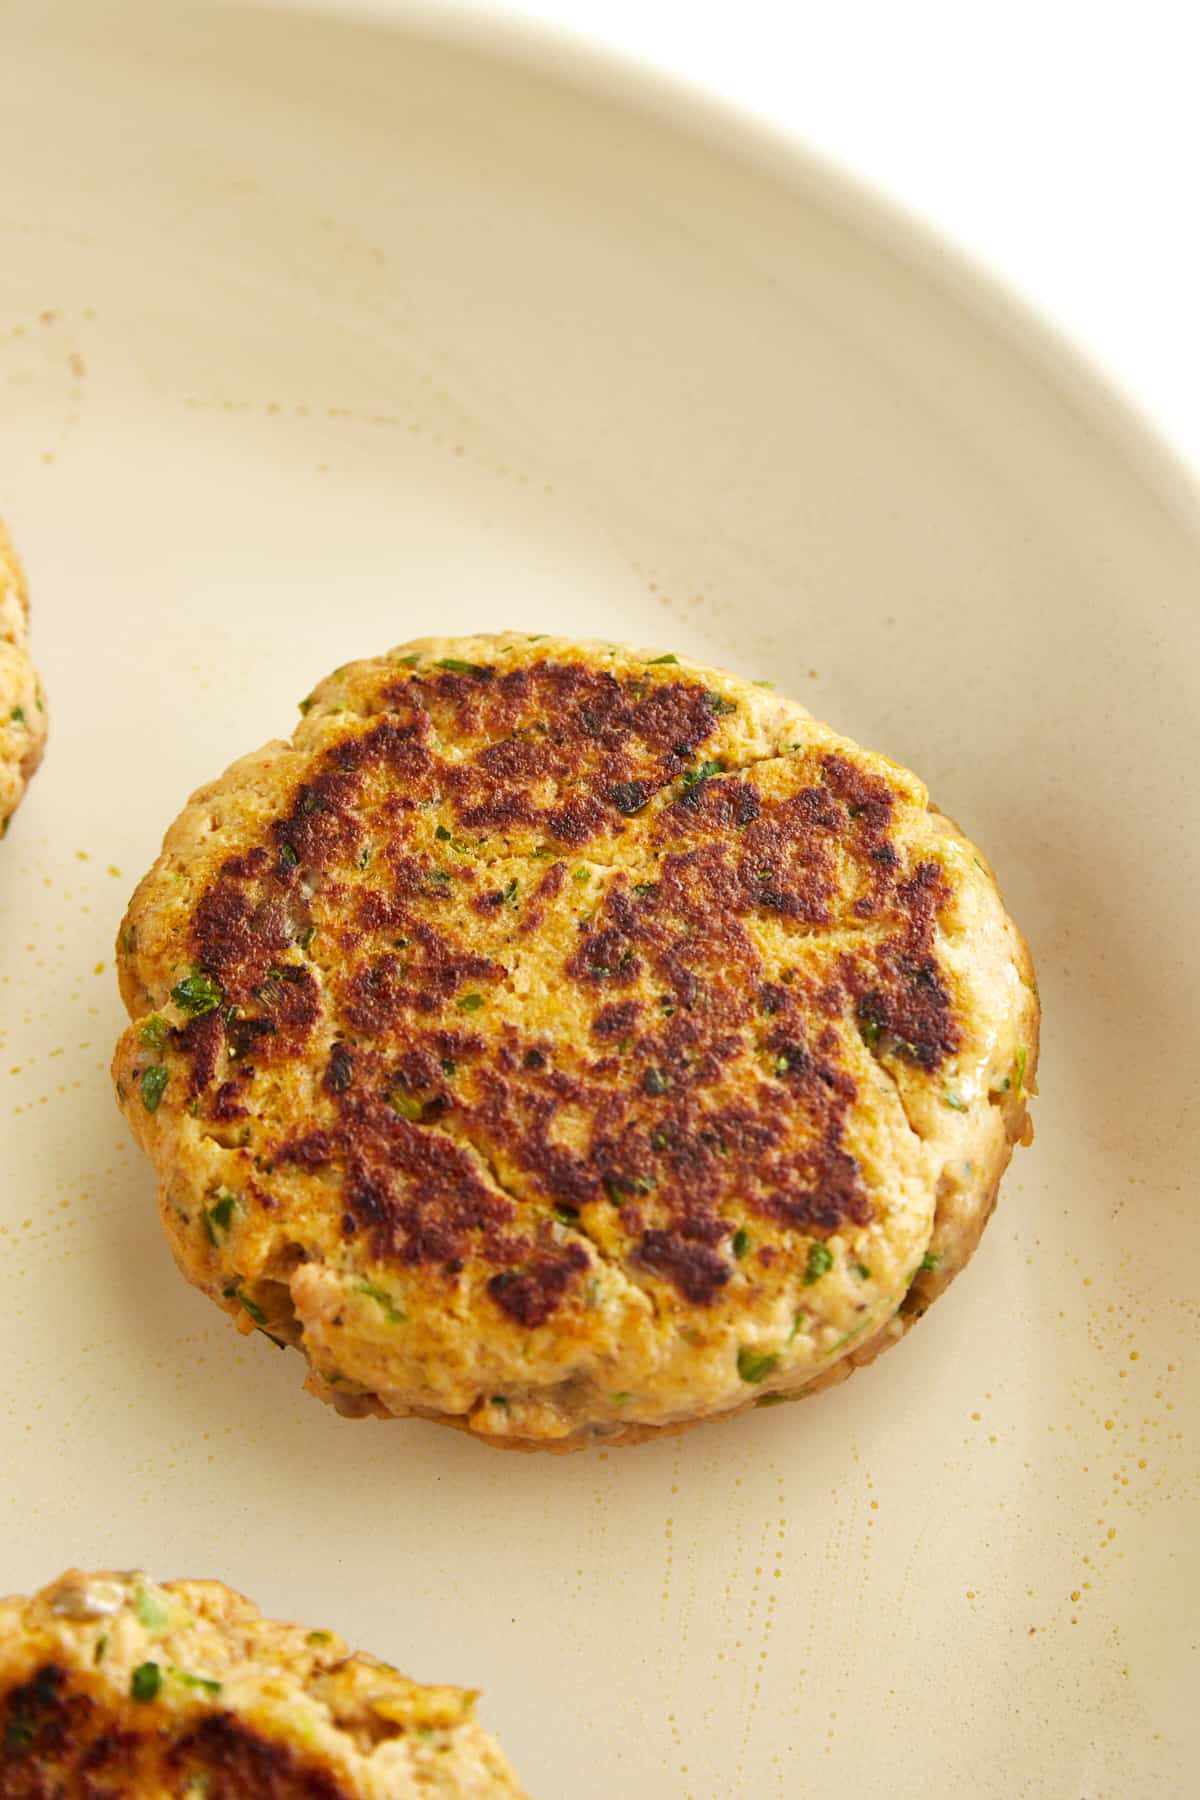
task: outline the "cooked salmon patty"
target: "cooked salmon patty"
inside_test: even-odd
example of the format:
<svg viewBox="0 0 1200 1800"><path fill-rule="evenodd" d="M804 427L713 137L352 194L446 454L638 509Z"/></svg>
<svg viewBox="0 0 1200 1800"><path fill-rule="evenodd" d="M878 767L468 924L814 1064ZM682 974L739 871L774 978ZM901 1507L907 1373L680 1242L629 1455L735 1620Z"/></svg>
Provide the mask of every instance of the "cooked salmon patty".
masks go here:
<svg viewBox="0 0 1200 1800"><path fill-rule="evenodd" d="M267 744L192 797L134 895L118 939L120 982L131 1020L113 1066L119 1106L158 1171L161 1218L180 1270L238 1323L303 1352L310 1390L345 1413L436 1419L500 1446L561 1449L637 1440L827 1386L898 1339L973 1254L1014 1144L1027 1137L1039 1009L1029 956L982 854L936 809L916 776L836 734L768 688L650 649L507 634L418 641L340 669L306 699L292 740Z"/></svg>
<svg viewBox="0 0 1200 1800"><path fill-rule="evenodd" d="M520 1789L504 1756L473 1718L474 1695L454 1687L421 1687L370 1655L351 1654L336 1633L264 1619L250 1602L215 1580L156 1583L142 1573L69 1573L31 1598L0 1599L0 1800L269 1800L404 1800L440 1796L447 1800L519 1800Z"/></svg>

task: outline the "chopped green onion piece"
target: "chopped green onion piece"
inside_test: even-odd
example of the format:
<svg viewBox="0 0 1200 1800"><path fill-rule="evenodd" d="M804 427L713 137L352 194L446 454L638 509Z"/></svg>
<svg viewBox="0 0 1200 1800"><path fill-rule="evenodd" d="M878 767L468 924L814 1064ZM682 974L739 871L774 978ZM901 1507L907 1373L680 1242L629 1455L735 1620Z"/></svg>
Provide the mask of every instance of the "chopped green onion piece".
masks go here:
<svg viewBox="0 0 1200 1800"><path fill-rule="evenodd" d="M245 1311L257 1325L262 1326L266 1324L266 1316L262 1309L252 1300L243 1293L238 1290L237 1297Z"/></svg>
<svg viewBox="0 0 1200 1800"><path fill-rule="evenodd" d="M1026 1046L1019 1046L1015 1060L1015 1074L1013 1084L1013 1090L1019 1094L1024 1090L1024 1081L1028 1058L1028 1051Z"/></svg>
<svg viewBox="0 0 1200 1800"><path fill-rule="evenodd" d="M421 1099L399 1088L388 1095L388 1102L394 1111L410 1121L417 1121L422 1115L425 1106Z"/></svg>
<svg viewBox="0 0 1200 1800"><path fill-rule="evenodd" d="M732 1249L734 1257L739 1260L744 1258L751 1246L751 1237L748 1231L743 1227L739 1227L732 1238Z"/></svg>
<svg viewBox="0 0 1200 1800"><path fill-rule="evenodd" d="M148 1067L143 1071L140 1082L140 1088L142 1103L146 1111L151 1114L157 1111L169 1079L169 1072L165 1066L156 1064Z"/></svg>
<svg viewBox="0 0 1200 1800"><path fill-rule="evenodd" d="M168 1615L165 1607L156 1594L144 1587L138 1587L135 1596L135 1612L138 1622L149 1630L162 1630L168 1622Z"/></svg>
<svg viewBox="0 0 1200 1800"><path fill-rule="evenodd" d="M216 1008L223 1001L223 993L219 984L208 974L197 967L171 990L171 997L186 1012L197 1015L206 1013Z"/></svg>
<svg viewBox="0 0 1200 1800"><path fill-rule="evenodd" d="M498 1394L489 1397L489 1403L493 1406L504 1410L508 1410L510 1402L507 1396Z"/></svg>
<svg viewBox="0 0 1200 1800"><path fill-rule="evenodd" d="M943 1095L944 1103L953 1110L964 1112L968 1110L967 1103L956 1093L946 1090Z"/></svg>
<svg viewBox="0 0 1200 1800"><path fill-rule="evenodd" d="M169 1665L168 1673L181 1684L190 1688L203 1690L214 1698L222 1693L222 1683L217 1680L200 1676Z"/></svg>
<svg viewBox="0 0 1200 1800"><path fill-rule="evenodd" d="M706 690L705 698L714 712L719 715L728 715L737 712L736 703L725 697L715 690Z"/></svg>
<svg viewBox="0 0 1200 1800"><path fill-rule="evenodd" d="M369 1282L364 1281L357 1284L356 1291L373 1300L382 1310L388 1324L401 1324L406 1322L406 1314L396 1306L390 1294L385 1290Z"/></svg>
<svg viewBox="0 0 1200 1800"><path fill-rule="evenodd" d="M585 867L579 867L573 873L573 878L576 883L585 883L589 881L591 877L591 871Z"/></svg>
<svg viewBox="0 0 1200 1800"><path fill-rule="evenodd" d="M445 671L475 676L483 676L489 672L484 666L454 658L446 658L436 661L435 666Z"/></svg>
<svg viewBox="0 0 1200 1800"><path fill-rule="evenodd" d="M299 859L297 852L292 845L285 843L280 847L279 862L282 867L293 868L297 866Z"/></svg>
<svg viewBox="0 0 1200 1800"><path fill-rule="evenodd" d="M314 924L309 924L299 933L296 941L301 949L305 951L309 950L315 938L317 929Z"/></svg>
<svg viewBox="0 0 1200 1800"><path fill-rule="evenodd" d="M482 995L476 992L464 994L457 1002L458 1009L467 1012L474 1012L483 1006L484 1000Z"/></svg>
<svg viewBox="0 0 1200 1800"><path fill-rule="evenodd" d="M400 658L401 665L411 668L415 668L419 664L420 658L415 652Z"/></svg>
<svg viewBox="0 0 1200 1800"><path fill-rule="evenodd" d="M748 1383L757 1384L764 1380L776 1367L779 1359L777 1354L760 1352L746 1345L739 1349L737 1357L737 1366L740 1377Z"/></svg>
<svg viewBox="0 0 1200 1800"><path fill-rule="evenodd" d="M130 1694L133 1700L143 1703L151 1702L158 1696L161 1686L161 1671L158 1664L150 1660L141 1664L133 1670L130 1683Z"/></svg>
<svg viewBox="0 0 1200 1800"><path fill-rule="evenodd" d="M646 666L674 665L678 664L678 657L673 653L667 653L653 658L646 659Z"/></svg>
<svg viewBox="0 0 1200 1800"><path fill-rule="evenodd" d="M813 1243L809 1250L804 1280L805 1285L812 1285L833 1267L834 1257L827 1245L820 1243Z"/></svg>
<svg viewBox="0 0 1200 1800"><path fill-rule="evenodd" d="M14 706L11 711L10 718L12 722L24 726L26 722L26 716L24 710L21 706Z"/></svg>
<svg viewBox="0 0 1200 1800"><path fill-rule="evenodd" d="M711 759L703 762L696 769L686 771L682 778L682 785L685 791L689 790L704 781L724 773L724 766L720 761Z"/></svg>

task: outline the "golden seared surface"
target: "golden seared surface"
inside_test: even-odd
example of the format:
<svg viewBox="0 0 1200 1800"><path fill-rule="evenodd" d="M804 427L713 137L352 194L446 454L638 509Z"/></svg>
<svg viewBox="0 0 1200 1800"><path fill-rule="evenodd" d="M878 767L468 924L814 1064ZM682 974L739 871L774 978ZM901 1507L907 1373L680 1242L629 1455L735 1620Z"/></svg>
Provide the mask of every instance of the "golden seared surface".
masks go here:
<svg viewBox="0 0 1200 1800"><path fill-rule="evenodd" d="M22 570L2 521L0 521L0 837L4 834L31 777L40 762L46 738L46 717L44 697L28 653L28 598Z"/></svg>
<svg viewBox="0 0 1200 1800"><path fill-rule="evenodd" d="M213 1580L156 1584L142 1573L70 1572L31 1598L0 1599L0 1800L276 1800L402 1800L418 1796L489 1800L521 1794L506 1758L473 1719L474 1695L454 1687L421 1687L371 1656L350 1654L337 1634L264 1619L249 1601Z"/></svg>
<svg viewBox="0 0 1200 1800"><path fill-rule="evenodd" d="M133 898L118 943L122 990L133 1020L113 1063L120 1106L159 1170L162 1219L181 1269L239 1321L305 1351L311 1389L346 1411L436 1417L502 1444L570 1448L599 1436L626 1441L824 1383L892 1340L971 1255L1025 1114L1036 1063L1037 1006L1027 954L983 861L906 771L849 743L770 690L651 651L513 635L418 642L340 670L306 699L292 743L270 743L193 797Z"/></svg>

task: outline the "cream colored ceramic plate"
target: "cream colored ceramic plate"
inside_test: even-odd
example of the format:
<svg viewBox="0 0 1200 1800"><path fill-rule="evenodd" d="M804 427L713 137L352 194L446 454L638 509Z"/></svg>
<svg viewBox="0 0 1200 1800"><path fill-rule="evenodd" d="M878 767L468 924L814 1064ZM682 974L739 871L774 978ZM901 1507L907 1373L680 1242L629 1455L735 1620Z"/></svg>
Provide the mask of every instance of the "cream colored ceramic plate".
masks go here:
<svg viewBox="0 0 1200 1800"><path fill-rule="evenodd" d="M349 19L7 0L0 14L0 501L27 556L54 726L49 755L0 854L4 1181L0 1196L0 1591L44 1581L69 1561L223 1576L273 1611L330 1623L422 1676L470 1681L535 1794L576 1799L919 1794L1077 1800L1184 1795L1196 1766L1197 1469L1196 948L1200 532L1162 462L1039 337L938 259L780 148L577 63L570 84L509 58ZM412 634L507 624L648 640L776 681L840 727L910 763L993 856L1038 960L1047 1017L1038 1126L973 1267L901 1349L833 1395L642 1449L558 1460L499 1456L433 1427L343 1422L300 1393L300 1361L236 1336L175 1274L157 1230L150 1173L125 1140L104 1072L120 1019L110 947L123 902L190 788L291 722L314 677Z"/></svg>

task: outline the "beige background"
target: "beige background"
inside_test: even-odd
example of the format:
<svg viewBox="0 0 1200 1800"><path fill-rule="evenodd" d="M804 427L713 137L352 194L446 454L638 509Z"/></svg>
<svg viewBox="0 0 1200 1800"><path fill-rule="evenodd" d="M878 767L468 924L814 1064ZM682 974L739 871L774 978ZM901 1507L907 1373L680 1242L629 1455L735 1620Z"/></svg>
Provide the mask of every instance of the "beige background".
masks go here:
<svg viewBox="0 0 1200 1800"><path fill-rule="evenodd" d="M900 1778L926 1794L1107 1800L1185 1793L1196 1758L1196 1354L1200 1248L1193 1179L1199 527L1194 496L1106 399L957 270L777 149L674 106L672 124L590 95L584 63L560 79L369 27L239 11L6 1L0 15L0 500L29 562L53 731L48 759L0 854L0 1103L7 1167L0 1203L0 1590L34 1585L73 1560L223 1576L275 1611L332 1624L418 1675L482 1685L485 1713L539 1797L874 1795ZM124 1140L104 1073L119 1021L110 945L123 902L190 787L295 719L295 703L330 666L418 632L515 624L656 641L779 682L840 727L912 764L992 856L1038 960L1047 1015L1038 1144L1020 1158L976 1263L905 1345L833 1396L643 1449L554 1460L500 1457L427 1426L342 1423L299 1393L300 1362L237 1335L176 1277L156 1228L150 1173Z"/></svg>

